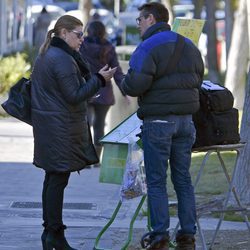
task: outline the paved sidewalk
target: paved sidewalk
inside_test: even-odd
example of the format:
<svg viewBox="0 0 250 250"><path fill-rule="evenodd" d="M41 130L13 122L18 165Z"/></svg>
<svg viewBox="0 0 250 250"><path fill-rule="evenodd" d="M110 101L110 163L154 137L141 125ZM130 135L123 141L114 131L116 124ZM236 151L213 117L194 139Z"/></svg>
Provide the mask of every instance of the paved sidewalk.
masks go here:
<svg viewBox="0 0 250 250"><path fill-rule="evenodd" d="M43 176L43 171L31 165L32 159L33 145L32 130L30 126L12 119L0 119L0 229L0 250L37 250L41 249L40 235L42 230L41 223L41 195ZM81 174L73 173L70 179L69 184L65 191L65 198L64 221L68 228L66 232L67 237L72 247L83 250L89 250L93 249L96 237L102 228L109 220L119 200L119 185L107 184L99 183L99 168L81 170ZM111 228L103 237L100 242L100 246L108 249L119 250L126 240L129 226L130 220L139 202L140 198L124 203L116 219ZM214 249L250 249L249 235L245 223L222 222L222 230L219 235ZM139 215L135 223L132 243L129 249L140 249L139 242L141 235L146 232L146 226L147 222L146 218ZM211 238L216 225L217 219L205 218L200 220L208 243ZM171 229L173 229L177 222L176 218L171 218ZM197 249L202 249L198 235L197 236Z"/></svg>

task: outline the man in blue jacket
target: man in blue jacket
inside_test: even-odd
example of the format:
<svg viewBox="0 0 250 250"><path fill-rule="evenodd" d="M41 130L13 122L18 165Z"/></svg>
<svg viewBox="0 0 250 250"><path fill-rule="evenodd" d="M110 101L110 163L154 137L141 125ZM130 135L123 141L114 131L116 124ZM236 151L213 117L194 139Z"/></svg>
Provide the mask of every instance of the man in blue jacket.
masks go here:
<svg viewBox="0 0 250 250"><path fill-rule="evenodd" d="M178 200L178 215L181 227L176 236L177 249L195 249L196 213L194 192L189 171L191 160L191 152L195 137L195 128L191 117L199 108L199 89L201 85L204 72L204 64L199 50L187 37L179 60L173 71L167 74L167 69L177 41L177 34L171 31L168 23L169 17L168 10L160 3L153 2L145 4L138 8L140 12L137 21L142 41L133 54L130 61L128 73L122 83L122 88L127 95L138 97L138 103L139 107L137 113L138 117L143 120L142 135L148 191L148 200L152 230L142 238L142 247L149 249L156 249L167 250L169 243L169 221L168 198L166 186L168 162L171 170L171 177Z"/></svg>

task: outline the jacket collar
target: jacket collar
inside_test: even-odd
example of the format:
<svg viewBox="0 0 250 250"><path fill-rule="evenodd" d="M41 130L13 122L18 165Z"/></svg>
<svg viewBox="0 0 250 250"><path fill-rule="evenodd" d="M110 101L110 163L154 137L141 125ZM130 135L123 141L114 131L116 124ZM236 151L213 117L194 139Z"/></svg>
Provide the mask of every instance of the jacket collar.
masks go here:
<svg viewBox="0 0 250 250"><path fill-rule="evenodd" d="M72 57L74 52L70 47L64 40L58 37L54 36L51 41L50 45L56 47L57 47L63 50L67 53L71 55Z"/></svg>
<svg viewBox="0 0 250 250"><path fill-rule="evenodd" d="M142 40L145 40L155 34L163 31L169 31L171 30L170 25L165 22L160 22L156 23L148 28L144 34L143 33Z"/></svg>
<svg viewBox="0 0 250 250"><path fill-rule="evenodd" d="M60 48L73 57L77 64L80 70L82 77L89 79L90 77L90 67L87 61L82 58L79 52L76 51L70 48L68 44L62 39L56 36L52 38L50 45L56 47Z"/></svg>

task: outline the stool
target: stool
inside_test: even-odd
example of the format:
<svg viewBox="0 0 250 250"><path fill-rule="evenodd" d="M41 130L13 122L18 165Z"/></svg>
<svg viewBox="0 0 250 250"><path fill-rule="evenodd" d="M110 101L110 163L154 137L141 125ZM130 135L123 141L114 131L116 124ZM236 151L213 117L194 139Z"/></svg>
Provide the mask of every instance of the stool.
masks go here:
<svg viewBox="0 0 250 250"><path fill-rule="evenodd" d="M217 145L201 147L192 149L193 153L198 153L205 152L205 155L203 159L199 170L196 178L193 185L195 189L202 175L204 168L209 157L212 153L216 153L217 156L220 162L220 165L227 180L228 184L228 190L225 196L225 199L223 204L222 209L216 211L220 213L220 217L218 222L209 248L212 249L213 245L214 245L215 239L220 229L221 224L224 218L225 212L230 211L239 211L241 212L250 233L250 225L246 211L248 210L242 205L233 183L234 181L235 175L237 168L237 163L241 152L245 144L243 143L239 143L237 144ZM236 151L236 158L231 178L226 167L223 159L220 152L227 152L229 151ZM199 216L197 216L197 225L203 248L203 249L207 249L205 240L199 220ZM239 208L227 209L227 207L231 193L233 193L236 201ZM175 235L179 227L179 222L175 228L173 235Z"/></svg>

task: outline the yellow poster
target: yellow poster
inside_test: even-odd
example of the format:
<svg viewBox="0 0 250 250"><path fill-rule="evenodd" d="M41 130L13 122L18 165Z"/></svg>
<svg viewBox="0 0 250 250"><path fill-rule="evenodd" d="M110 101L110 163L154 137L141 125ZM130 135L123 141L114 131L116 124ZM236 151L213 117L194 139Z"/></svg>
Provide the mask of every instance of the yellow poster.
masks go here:
<svg viewBox="0 0 250 250"><path fill-rule="evenodd" d="M197 46L198 44L199 39L205 23L205 20L199 19L191 19L179 18L175 18L174 21L172 28L172 31L174 31L188 38Z"/></svg>

